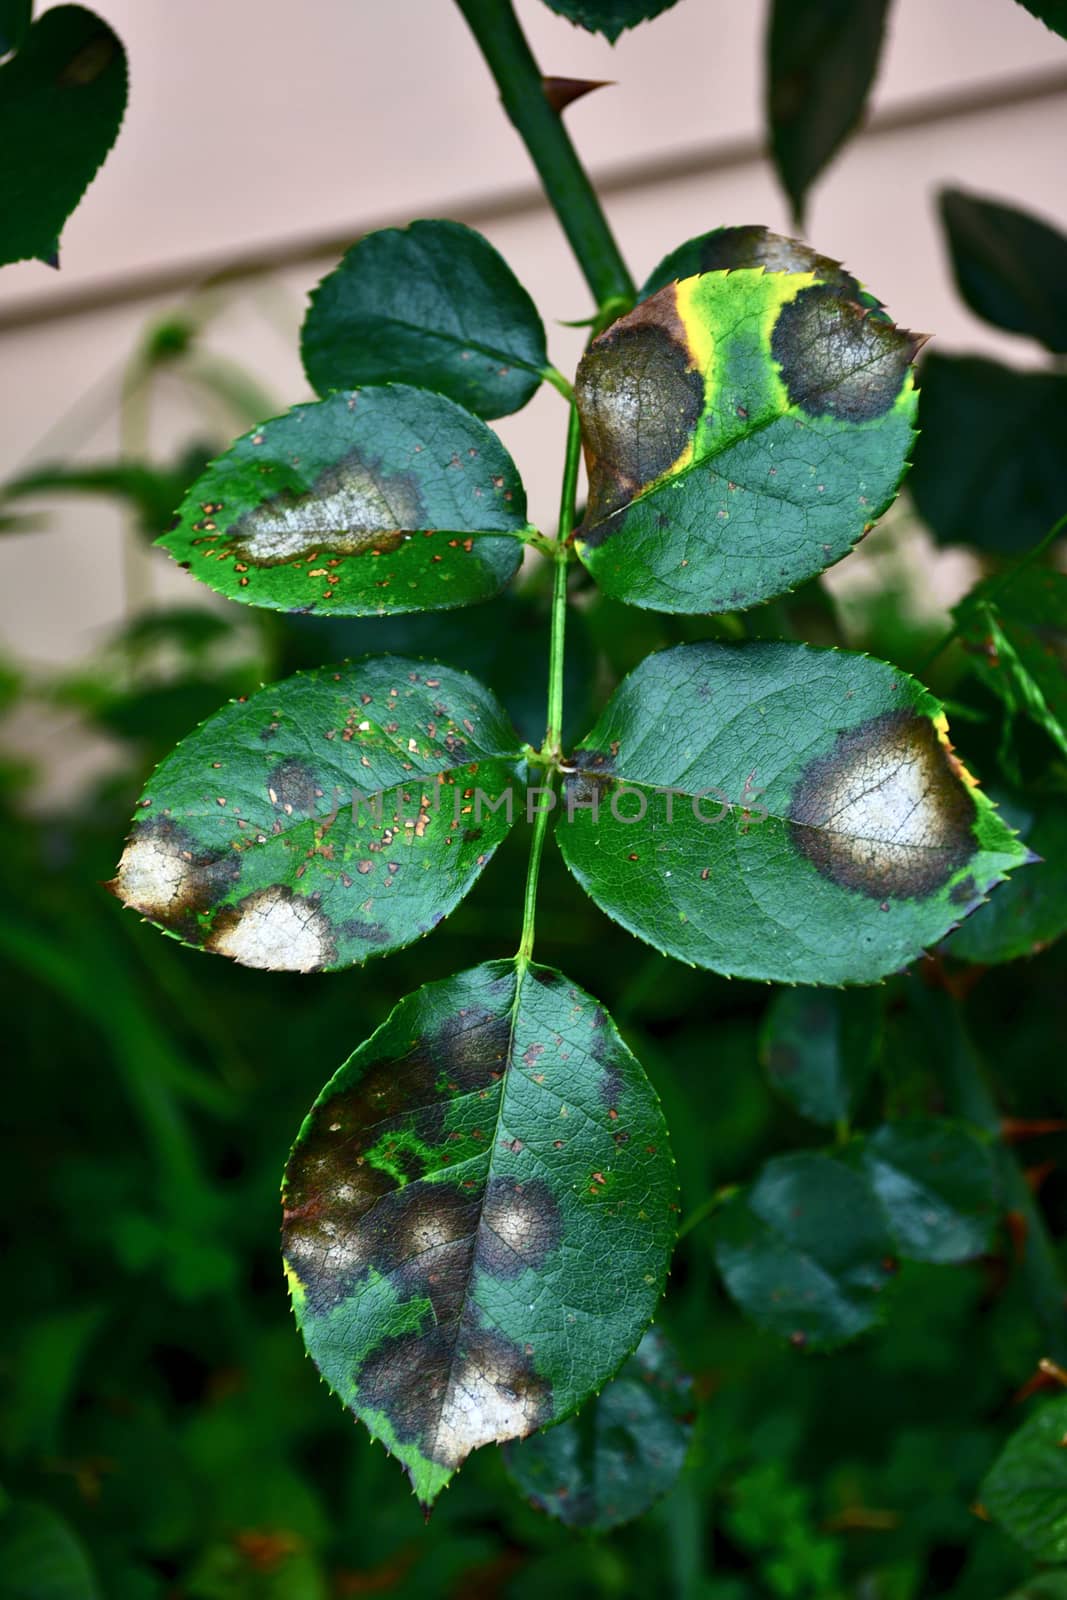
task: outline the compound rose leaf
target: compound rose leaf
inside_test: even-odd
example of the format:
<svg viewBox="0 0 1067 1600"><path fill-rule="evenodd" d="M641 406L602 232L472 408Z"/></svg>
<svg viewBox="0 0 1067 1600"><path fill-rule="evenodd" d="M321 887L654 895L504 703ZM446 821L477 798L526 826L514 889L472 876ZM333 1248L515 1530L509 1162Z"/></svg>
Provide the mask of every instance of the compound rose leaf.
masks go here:
<svg viewBox="0 0 1067 1600"><path fill-rule="evenodd" d="M666 1129L655 1091L598 1003L551 968L492 962L421 989L405 999L327 1085L301 1129L285 1174L283 1245L296 1317L311 1356L329 1385L407 1470L419 1500L429 1506L469 1453L480 1445L521 1437L574 1411L611 1377L637 1345L658 1301L675 1232L676 1188Z"/></svg>
<svg viewBox="0 0 1067 1600"><path fill-rule="evenodd" d="M519 742L497 700L476 679L456 670L403 658L382 657L298 674L228 706L207 720L159 765L140 801L112 889L124 903L184 942L255 967L302 971L342 968L401 947L429 932L462 900L512 826Z"/></svg>
<svg viewBox="0 0 1067 1600"><path fill-rule="evenodd" d="M870 983L901 968L950 931L1028 853L953 753L941 705L921 685L883 661L786 642L740 644L685 644L649 657L620 685L592 731L573 754L556 832L567 865L598 905L622 925L668 955L734 976L804 984Z"/></svg>
<svg viewBox="0 0 1067 1600"><path fill-rule="evenodd" d="M301 336L303 362L311 385L319 394L371 384L406 383L442 393L487 420L520 410L537 390L547 363L544 329L533 302L499 254L482 235L456 222L416 221L405 229L385 229L363 237L314 291Z"/></svg>
<svg viewBox="0 0 1067 1600"><path fill-rule="evenodd" d="M692 1379L683 1372L671 1347L658 1328L651 1328L621 1372L574 1418L504 1449L507 1469L518 1487L534 1506L570 1526L604 1530L639 1517L673 1486L684 1465L692 1434Z"/></svg>
<svg viewBox="0 0 1067 1600"><path fill-rule="evenodd" d="M248 433L209 466L185 497L176 527L158 540L193 576L228 597L272 609L318 614L364 615L456 608L493 597L511 580L520 564L526 527L524 490L509 454L486 424L443 396L400 384L333 394L325 400L299 406Z"/></svg>
<svg viewBox="0 0 1067 1600"><path fill-rule="evenodd" d="M766 272L761 268L709 272L666 285L593 341L578 368L576 390L590 484L585 518L575 537L577 552L606 594L631 604L671 612L714 612L743 609L786 592L842 558L895 498L912 442L917 397L911 366L922 339L892 325L869 296L861 303L848 276L833 264L813 270Z"/></svg>

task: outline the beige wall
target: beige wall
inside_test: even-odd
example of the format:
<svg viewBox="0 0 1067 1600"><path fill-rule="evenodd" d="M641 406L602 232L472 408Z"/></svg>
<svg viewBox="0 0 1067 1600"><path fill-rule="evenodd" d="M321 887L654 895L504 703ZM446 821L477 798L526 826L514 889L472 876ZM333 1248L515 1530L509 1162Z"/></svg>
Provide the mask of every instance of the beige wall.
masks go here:
<svg viewBox="0 0 1067 1600"><path fill-rule="evenodd" d="M64 235L62 273L26 263L0 273L0 476L73 447L88 459L117 449L116 376L145 322L183 297L136 298L140 276L188 262L190 283L230 256L348 234L421 214L477 216L541 305L558 365L573 367L582 336L551 324L588 313L588 296L551 215L512 203L533 188L525 152L499 113L490 81L450 0L308 0L302 7L255 0L93 0L128 42L132 71L130 111L115 151ZM945 348L968 346L1035 364L1037 347L987 329L960 306L948 277L931 198L948 181L1011 197L1067 227L1062 153L1067 146L1067 48L1013 0L897 0L870 131L853 143L816 193L808 235L872 284L902 323L933 332ZM536 0L518 6L546 71L619 80L568 111L570 128L594 172L611 174L610 215L637 275L683 238L721 223L754 222L785 228L787 214L759 148L762 4L691 0L611 48L552 15ZM0 639L3 649L43 668L78 659L121 616L126 600L121 517L101 504L57 502L47 532L0 542ZM307 396L294 341L307 291L332 261L308 259L237 291L212 324L210 343L256 373L283 407ZM498 425L527 478L533 518L552 518L564 426L559 398L545 389L523 413ZM158 601L206 595L154 552L134 572L133 589ZM152 442L164 451L194 429L195 413L179 394L161 393L153 411ZM90 290L115 298L106 308L55 316ZM664 165L655 182L641 177L651 160Z"/></svg>

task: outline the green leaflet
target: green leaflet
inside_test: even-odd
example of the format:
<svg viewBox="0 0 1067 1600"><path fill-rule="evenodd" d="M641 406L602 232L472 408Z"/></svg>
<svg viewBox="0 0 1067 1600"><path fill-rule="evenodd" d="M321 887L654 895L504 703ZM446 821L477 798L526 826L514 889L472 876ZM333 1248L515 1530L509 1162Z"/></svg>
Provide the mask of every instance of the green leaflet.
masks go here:
<svg viewBox="0 0 1067 1600"><path fill-rule="evenodd" d="M126 56L120 40L102 19L78 5L60 5L44 13L25 33L17 54L0 68L0 263L33 258L58 266L59 235L116 139L126 106L127 84ZM15 7L15 30L22 22Z"/></svg>
<svg viewBox="0 0 1067 1600"><path fill-rule="evenodd" d="M405 1000L327 1085L304 1124L286 1169L283 1244L297 1319L310 1353L328 1383L407 1469L420 1502L430 1504L474 1447L524 1435L575 1410L619 1368L649 1322L659 1296L675 1231L675 1182L665 1127L654 1090L599 1005L552 969L495 961L421 989Z"/></svg>
<svg viewBox="0 0 1067 1600"><path fill-rule="evenodd" d="M1067 38L1067 0L1019 0L1031 14L1044 22L1049 29L1057 33L1063 38Z"/></svg>
<svg viewBox="0 0 1067 1600"><path fill-rule="evenodd" d="M941 1119L927 1117L886 1123L858 1146L858 1161L884 1211L899 1254L909 1260L939 1265L973 1260L987 1249L998 1211L996 1176L991 1148L967 1128Z"/></svg>
<svg viewBox="0 0 1067 1600"><path fill-rule="evenodd" d="M760 1326L800 1346L829 1349L859 1335L881 1318L881 1297L892 1276L894 1247L882 1208L863 1175L825 1154L804 1152L769 1160L754 1184L730 1197L713 1222L715 1260L731 1295L747 1315Z"/></svg>
<svg viewBox="0 0 1067 1600"><path fill-rule="evenodd" d="M579 366L575 385L590 483L585 519L574 537L578 554L606 593L631 604L675 613L738 610L783 593L842 558L894 499L912 441L916 394L910 365L921 341L856 301L837 270L826 280L816 272L764 272L762 268L709 273L669 284L593 341Z"/></svg>
<svg viewBox="0 0 1067 1600"><path fill-rule="evenodd" d="M975 313L993 325L1035 338L1055 353L1067 352L1067 307L1063 305L1062 286L1067 274L1067 239L1058 230L1018 208L949 188L941 193L938 201L959 293Z"/></svg>
<svg viewBox="0 0 1067 1600"><path fill-rule="evenodd" d="M864 989L837 992L799 987L782 989L774 997L765 1015L760 1040L760 1056L771 1083L802 1115L826 1127L848 1121L867 1085L881 1044L883 1004L880 991Z"/></svg>
<svg viewBox="0 0 1067 1600"><path fill-rule="evenodd" d="M526 497L512 460L496 436L483 422L442 396L400 385L337 393L320 402L301 405L245 435L208 467L184 498L177 527L157 541L197 578L226 596L269 608L321 614L368 615L463 606L494 596L510 581L522 560Z"/></svg>
<svg viewBox="0 0 1067 1600"><path fill-rule="evenodd" d="M937 1118L884 1124L869 1138L856 1140L830 1154L809 1151L770 1160L752 1185L733 1194L714 1217L713 1234L716 1261L730 1294L757 1324L800 1346L829 1349L854 1337L881 1320L884 1291L896 1270L896 1258L940 1264L971 1260L985 1250L996 1215L996 1182L989 1148L966 1128Z"/></svg>
<svg viewBox="0 0 1067 1600"><path fill-rule="evenodd" d="M663 1335L652 1327L620 1373L574 1418L504 1449L507 1469L520 1490L535 1506L569 1526L603 1530L638 1517L671 1488L682 1470L691 1438L692 1384Z"/></svg>
<svg viewBox="0 0 1067 1600"><path fill-rule="evenodd" d="M547 363L544 329L533 302L504 261L481 234L450 221L417 221L405 229L387 229L364 236L314 291L301 334L302 357L309 380L318 393L395 381L437 391L486 419L517 412L536 391Z"/></svg>
<svg viewBox="0 0 1067 1600"><path fill-rule="evenodd" d="M793 0L772 0L767 41L766 111L773 159L797 223L803 219L807 191L859 124L878 67L890 0L809 0L799 5Z"/></svg>
<svg viewBox="0 0 1067 1600"><path fill-rule="evenodd" d="M550 9L590 32L600 32L613 44L622 32L659 15L676 4L678 0L544 0Z"/></svg>
<svg viewBox="0 0 1067 1600"><path fill-rule="evenodd" d="M111 888L121 900L181 940L256 967L303 971L341 968L400 947L431 931L464 897L511 826L519 743L494 695L465 673L419 661L385 657L295 675L213 715L160 764L149 783Z"/></svg>
<svg viewBox="0 0 1067 1600"><path fill-rule="evenodd" d="M644 300L673 282L708 272L763 267L767 272L814 273L820 282L834 284L853 299L879 306L842 265L820 254L805 242L777 234L761 225L721 226L687 241L663 258L639 290L639 299Z"/></svg>
<svg viewBox="0 0 1067 1600"><path fill-rule="evenodd" d="M1025 714L1042 727L1062 753L1067 755L1067 576L1054 570L1030 568L1011 575L1009 583L996 577L979 584L952 611L977 676L1003 701L1011 714Z"/></svg>
<svg viewBox="0 0 1067 1600"><path fill-rule="evenodd" d="M918 511L940 544L970 544L987 551L1018 553L1035 545L1064 511L1062 449L1067 430L1067 376L1046 372L1021 372L978 356L946 356L934 351L922 363L918 439L908 487Z"/></svg>
<svg viewBox="0 0 1067 1600"><path fill-rule="evenodd" d="M588 893L615 920L668 955L731 975L807 984L869 983L904 966L961 920L1027 853L951 751L942 707L921 685L887 664L847 653L788 643L756 642L742 645L690 644L651 655L625 680L574 754L557 832L566 863Z"/></svg>
<svg viewBox="0 0 1067 1600"><path fill-rule="evenodd" d="M1067 1436L1067 1395L1041 1404L1012 1436L982 1483L981 1499L987 1511L1037 1560L1052 1563L1067 1562L1067 1451L1062 1443Z"/></svg>
<svg viewBox="0 0 1067 1600"><path fill-rule="evenodd" d="M999 801L1002 811L1038 859L1029 871L1012 877L989 901L950 936L942 948L952 957L971 963L994 964L1036 954L1067 932L1067 800L1057 794L1019 801L1012 798Z"/></svg>

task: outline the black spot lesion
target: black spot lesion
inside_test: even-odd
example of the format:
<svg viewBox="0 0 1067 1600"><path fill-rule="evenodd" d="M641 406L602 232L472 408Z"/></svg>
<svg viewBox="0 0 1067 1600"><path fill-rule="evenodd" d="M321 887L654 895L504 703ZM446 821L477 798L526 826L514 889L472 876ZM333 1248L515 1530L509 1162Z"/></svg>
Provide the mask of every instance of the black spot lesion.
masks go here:
<svg viewBox="0 0 1067 1600"><path fill-rule="evenodd" d="M564 779L563 790L564 810L569 818L578 811L599 808L616 787L615 759L609 752L580 749L575 752Z"/></svg>
<svg viewBox="0 0 1067 1600"><path fill-rule="evenodd" d="M138 823L129 836L115 876L106 887L126 905L192 943L201 943L200 918L233 891L240 878L242 862L238 850L205 850L190 830L168 818L159 816Z"/></svg>
<svg viewBox="0 0 1067 1600"><path fill-rule="evenodd" d="M589 481L589 497L579 537L590 548L602 542L617 526L618 518L635 495L669 469L688 447L705 408L705 377L695 368L676 304L676 291L673 285L648 299L594 340L580 362L575 384Z"/></svg>
<svg viewBox="0 0 1067 1600"><path fill-rule="evenodd" d="M314 815L318 808L318 801L323 797L323 791L315 775L308 766L295 758L288 758L272 769L266 780L267 795L272 805L290 815Z"/></svg>
<svg viewBox="0 0 1067 1600"><path fill-rule="evenodd" d="M858 423L880 417L890 410L902 389L915 356L923 343L922 337L899 328L842 293L833 284L817 284L803 290L780 311L771 336L771 351L791 402L809 415Z"/></svg>
<svg viewBox="0 0 1067 1600"><path fill-rule="evenodd" d="M791 274L815 273L821 282L834 286L849 297L858 300L863 292L859 283L841 264L818 252L802 241L775 233L761 225L739 225L715 230L703 238L698 254L698 272L763 268L767 271Z"/></svg>
<svg viewBox="0 0 1067 1600"><path fill-rule="evenodd" d="M492 1178L486 1190L480 1221L474 1265L491 1276L505 1279L517 1277L527 1268L540 1269L561 1240L562 1222L559 1207L547 1183L539 1178L520 1180L509 1176Z"/></svg>
<svg viewBox="0 0 1067 1600"><path fill-rule="evenodd" d="M929 717L903 710L883 714L838 735L832 751L807 765L795 785L789 807L789 832L795 846L827 879L878 900L924 899L939 891L974 854L975 801Z"/></svg>

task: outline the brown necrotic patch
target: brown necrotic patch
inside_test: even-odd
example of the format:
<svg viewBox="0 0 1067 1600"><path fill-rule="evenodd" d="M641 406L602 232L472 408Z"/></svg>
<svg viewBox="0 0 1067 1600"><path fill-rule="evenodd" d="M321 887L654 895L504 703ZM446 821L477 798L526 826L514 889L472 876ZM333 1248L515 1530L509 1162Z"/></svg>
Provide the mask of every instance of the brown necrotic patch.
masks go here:
<svg viewBox="0 0 1067 1600"><path fill-rule="evenodd" d="M814 250L804 242L774 233L761 225L723 227L706 237L699 254L700 272L761 268L767 271L794 274L813 272L825 283L835 285L850 297L858 299L862 291L857 280L838 263Z"/></svg>
<svg viewBox="0 0 1067 1600"><path fill-rule="evenodd" d="M629 502L640 490L661 476L686 450L705 407L704 377L693 367L683 325L677 311L674 285L655 294L593 341L578 367L576 389L589 482L587 513L580 536L588 546L598 543L607 533L599 524Z"/></svg>
<svg viewBox="0 0 1067 1600"><path fill-rule="evenodd" d="M445 1467L457 1467L473 1449L488 1443L527 1435L552 1419L551 1386L537 1375L530 1356L499 1333L465 1322L438 1325L385 1340L364 1362L356 1377L360 1403L386 1414L400 1443L415 1444L427 1458Z"/></svg>
<svg viewBox="0 0 1067 1600"><path fill-rule="evenodd" d="M225 532L226 547L242 562L261 567L288 563L311 553L323 556L355 556L394 551L426 524L415 479L408 474L388 474L353 453L317 477L305 493L286 490L269 497L237 519Z"/></svg>
<svg viewBox="0 0 1067 1600"><path fill-rule="evenodd" d="M333 925L311 898L295 894L286 886L278 885L256 891L233 906L224 908L215 918L205 944L210 951L227 956L244 965L267 970L309 972L328 966L337 958Z"/></svg>
<svg viewBox="0 0 1067 1600"><path fill-rule="evenodd" d="M190 937L195 930L197 914L209 909L230 890L239 877L241 862L237 852L221 856L198 850L192 834L167 819L153 819L138 825L124 849L115 877L107 886L128 906L156 922Z"/></svg>
<svg viewBox="0 0 1067 1600"><path fill-rule="evenodd" d="M974 802L968 787L955 775L949 754L929 718L905 711L887 713L838 736L832 753L809 764L794 788L790 806L790 832L795 845L827 879L878 899L924 899L939 890L973 853Z"/></svg>
<svg viewBox="0 0 1067 1600"><path fill-rule="evenodd" d="M791 402L812 416L829 416L849 422L863 422L885 414L897 398L922 339L870 313L831 285L818 285L802 290L779 314L771 336L771 349Z"/></svg>

